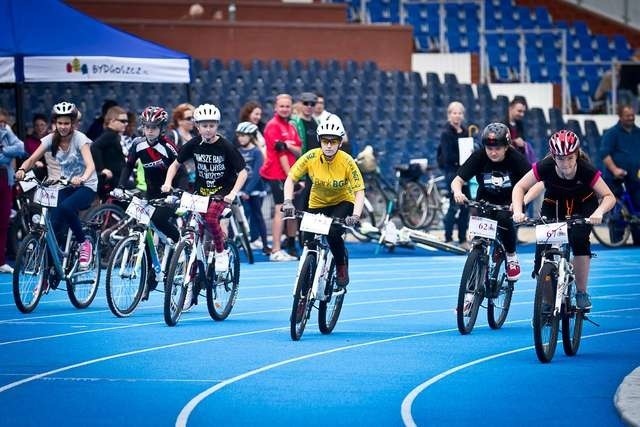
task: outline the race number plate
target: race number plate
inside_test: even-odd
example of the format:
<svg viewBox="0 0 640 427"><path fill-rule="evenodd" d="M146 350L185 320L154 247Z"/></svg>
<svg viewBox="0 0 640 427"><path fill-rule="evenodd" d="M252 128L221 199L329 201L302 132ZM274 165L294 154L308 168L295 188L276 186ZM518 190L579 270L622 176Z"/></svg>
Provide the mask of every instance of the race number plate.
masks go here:
<svg viewBox="0 0 640 427"><path fill-rule="evenodd" d="M34 197L34 201L44 207L56 207L58 203L58 197L59 187L39 187L36 191Z"/></svg>
<svg viewBox="0 0 640 427"><path fill-rule="evenodd" d="M495 239L497 231L497 221L488 218L476 216L470 216L468 231L470 237L479 237L484 238Z"/></svg>
<svg viewBox="0 0 640 427"><path fill-rule="evenodd" d="M539 244L563 244L568 243L568 228L566 222L561 222L557 223L553 223L537 225L536 228L536 242Z"/></svg>
<svg viewBox="0 0 640 427"><path fill-rule="evenodd" d="M148 205L146 201L137 197L133 197L129 205L126 210L126 214L135 219L141 224L148 225L153 214L155 210L155 207Z"/></svg>
<svg viewBox="0 0 640 427"><path fill-rule="evenodd" d="M208 209L209 201L209 196L203 196L195 195L187 193L183 193L181 199L180 205L180 209L184 209L184 210L202 213L206 213Z"/></svg>
<svg viewBox="0 0 640 427"><path fill-rule="evenodd" d="M19 182L20 187L22 188L23 192L27 192L36 187L38 185L31 179L35 178L35 176L34 172L30 170L30 171L25 174L25 180Z"/></svg>
<svg viewBox="0 0 640 427"><path fill-rule="evenodd" d="M301 221L300 230L317 234L328 235L332 221L332 218L325 216L321 214L314 214L305 212Z"/></svg>

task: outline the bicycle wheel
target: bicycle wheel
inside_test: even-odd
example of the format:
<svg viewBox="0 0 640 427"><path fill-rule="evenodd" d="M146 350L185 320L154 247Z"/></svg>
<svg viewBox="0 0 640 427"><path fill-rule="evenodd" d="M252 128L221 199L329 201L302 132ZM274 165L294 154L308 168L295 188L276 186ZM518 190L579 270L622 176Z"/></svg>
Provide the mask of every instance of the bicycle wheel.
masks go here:
<svg viewBox="0 0 640 427"><path fill-rule="evenodd" d="M398 209L404 225L412 229L418 229L424 227L428 218L428 199L423 187L418 182L408 181L402 188L398 196Z"/></svg>
<svg viewBox="0 0 640 427"><path fill-rule="evenodd" d="M206 293L207 305L210 316L217 321L225 320L229 315L235 303L237 296L239 283L240 269L240 263L238 249L234 242L227 241L227 249L229 253L229 264L228 271L221 273L215 273L213 264L209 266L207 274L207 289Z"/></svg>
<svg viewBox="0 0 640 427"><path fill-rule="evenodd" d="M551 361L554 355L557 343L559 324L559 317L554 315L555 297L557 274L556 267L549 263L545 263L541 269L538 276L535 294L533 318L532 320L535 350L538 358L542 363L547 363Z"/></svg>
<svg viewBox="0 0 640 427"><path fill-rule="evenodd" d="M370 202L373 209L374 220L373 225L379 228L384 224L388 203L384 193L376 181L368 182L370 183L365 182L365 193L367 198Z"/></svg>
<svg viewBox="0 0 640 427"><path fill-rule="evenodd" d="M188 285L195 286L195 279L196 275L194 271L189 271L189 259L193 246L191 240L180 240L172 256L166 279L164 298L164 308L163 310L165 323L169 326L175 326L181 314L185 301ZM197 262L194 262L191 270L195 269Z"/></svg>
<svg viewBox="0 0 640 427"><path fill-rule="evenodd" d="M580 345L581 339L584 315L584 310L578 310L573 302L575 299L575 286L570 286L568 302L563 305L562 320L562 332L563 348L566 355L573 356L577 354Z"/></svg>
<svg viewBox="0 0 640 427"><path fill-rule="evenodd" d="M41 232L30 232L23 240L17 252L13 275L13 295L15 304L21 313L30 313L35 309L47 284L46 279L46 273L48 270L48 263L47 248L44 236Z"/></svg>
<svg viewBox="0 0 640 427"><path fill-rule="evenodd" d="M79 309L87 308L94 301L98 289L101 271L100 246L97 242L97 232L93 230L85 230L85 238L91 241L93 249L92 259L90 265L85 269L80 270L79 266L67 280L67 292L70 300L73 306ZM69 260L69 266L78 265L79 245L74 239L72 243Z"/></svg>
<svg viewBox="0 0 640 427"><path fill-rule="evenodd" d="M493 258L495 262L490 272L489 278L491 291L488 296L487 317L489 326L493 329L499 329L504 323L507 317L511 302L514 288L513 282L507 281L505 268L506 262L504 251L500 249L494 249Z"/></svg>
<svg viewBox="0 0 640 427"><path fill-rule="evenodd" d="M438 189L435 183L426 190L427 200L427 210L425 222L424 227L429 229L439 217L439 212L441 208L440 193Z"/></svg>
<svg viewBox="0 0 640 427"><path fill-rule="evenodd" d="M474 248L469 254L465 263L458 292L457 315L457 324L459 332L463 335L471 333L476 321L480 305L484 297L484 283L486 275L486 266L483 260L483 254L480 248Z"/></svg>
<svg viewBox="0 0 640 427"><path fill-rule="evenodd" d="M247 229L246 224L242 222L237 222L239 231L235 238L235 246L242 249L246 256L247 260L249 264L255 263L253 251L250 245L249 233Z"/></svg>
<svg viewBox="0 0 640 427"><path fill-rule="evenodd" d="M299 274L294 295L290 320L290 333L292 340L297 341L302 337L303 333L313 305L311 297L311 293L314 276L316 268L316 257L315 253L308 253L304 261Z"/></svg>
<svg viewBox="0 0 640 427"><path fill-rule="evenodd" d="M119 225L125 218L125 213L122 207L111 203L105 203L91 208L84 216L84 221L90 223L95 222L99 228L99 239L101 259L101 266L106 269L113 249L118 240L121 240L127 236L130 231L125 227L116 234L112 235Z"/></svg>
<svg viewBox="0 0 640 427"><path fill-rule="evenodd" d="M596 239L602 244L608 247L619 247L623 245L628 241L631 231L630 221L631 216L626 206L618 199L613 208L603 216L602 224L592 226L592 232Z"/></svg>
<svg viewBox="0 0 640 427"><path fill-rule="evenodd" d="M114 248L107 268L105 285L107 302L110 309L113 314L118 317L127 317L135 310L142 296L147 278L147 256L146 251L138 246L140 238L139 233L138 232L119 242ZM142 258L140 266L136 269L136 262L140 250L142 250Z"/></svg>
<svg viewBox="0 0 640 427"><path fill-rule="evenodd" d="M320 301L318 309L318 321L319 329L322 334L330 334L336 326L341 310L343 303L345 294L345 290L336 287L336 271L335 260L332 259L328 275L328 280L325 286L325 294L327 298L325 301Z"/></svg>

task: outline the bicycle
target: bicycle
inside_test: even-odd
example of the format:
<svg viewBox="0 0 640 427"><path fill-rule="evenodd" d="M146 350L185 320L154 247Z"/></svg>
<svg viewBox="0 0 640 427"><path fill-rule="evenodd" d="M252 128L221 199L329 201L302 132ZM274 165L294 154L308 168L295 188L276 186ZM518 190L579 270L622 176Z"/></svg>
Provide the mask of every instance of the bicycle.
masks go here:
<svg viewBox="0 0 640 427"><path fill-rule="evenodd" d="M444 216L445 201L448 203L448 197L441 192L439 186L440 182L444 181L445 177L444 175L434 175L435 167L427 166L424 171L424 172L427 177L427 181L424 186L424 190L427 200L427 216L423 228L429 228L434 225L435 222Z"/></svg>
<svg viewBox="0 0 640 427"><path fill-rule="evenodd" d="M23 240L33 228L33 220L41 215L41 209L39 205L33 202L33 194L37 184L23 180L14 185L15 193L15 206L16 208L15 215L11 218L8 232L7 245L7 253L17 254L19 242ZM31 179L35 178L35 173L31 170L26 174L25 179L29 178Z"/></svg>
<svg viewBox="0 0 640 427"><path fill-rule="evenodd" d="M617 198L616 203L610 211L604 214L602 224L592 226L592 233L597 240L602 244L608 247L619 247L623 245L628 241L631 231L631 226L640 227L640 210L637 210L623 180L618 180L621 186L622 192Z"/></svg>
<svg viewBox="0 0 640 427"><path fill-rule="evenodd" d="M505 321L509 311L515 283L506 279L506 251L497 233L499 227L497 221L481 216L470 216L468 233L472 237L471 245L463 271L459 287L456 314L458 331L463 335L471 333L475 324L480 307L485 297L487 298L487 317L489 326L493 329L500 329ZM467 204L478 209L484 213L502 211L509 211L509 206L497 205L482 201L468 201Z"/></svg>
<svg viewBox="0 0 640 427"><path fill-rule="evenodd" d="M237 247L242 249L245 253L248 263L252 265L255 261L253 252L250 243L249 223L245 215L243 206L238 195L230 206L231 213L229 220L231 232L230 234L235 242Z"/></svg>
<svg viewBox="0 0 640 427"><path fill-rule="evenodd" d="M236 301L239 283L240 265L238 249L234 241L229 239L225 240L225 248L229 253L229 265L227 271L215 272L214 255L215 251L204 220L201 214L206 213L209 203L209 197L193 195L183 192L179 209L189 212L188 220L182 236L175 248L171 260L165 285L164 306L164 315L165 323L169 326L175 326L184 308L197 304L197 299L201 290L206 290L206 298L208 311L213 320L220 321L226 319L229 315ZM227 218L231 213L231 209L222 215ZM191 301L186 299L190 290L192 297Z"/></svg>
<svg viewBox="0 0 640 427"><path fill-rule="evenodd" d="M101 268L107 268L111 254L117 243L127 236L127 228L123 226L126 218L125 211L116 198L110 194L105 201L90 208L84 215L85 220L97 223L99 225L100 233L99 241L101 257Z"/></svg>
<svg viewBox="0 0 640 427"><path fill-rule="evenodd" d="M22 313L30 313L36 308L41 297L52 289L57 289L60 281L65 281L67 294L73 306L80 309L88 307L93 301L97 292L101 272L99 259L98 224L85 222L85 232L93 247L92 261L86 269L79 269L79 242L75 241L72 231L68 228L64 248L60 247L51 223L48 210L57 206L59 188L70 185L65 178L49 182L43 182L33 178L26 181L35 181L37 186L33 201L41 206L43 212L38 216L34 216L34 226L21 243L17 253L13 277L13 295L16 306Z"/></svg>
<svg viewBox="0 0 640 427"><path fill-rule="evenodd" d="M162 236L157 244L155 238L157 232L150 219L156 207L174 206L172 202L167 203L165 198L146 200L138 198L130 192L125 192L119 200L129 202L129 206L125 212L128 217L123 225L127 232L127 236L116 244L109 259L105 281L106 295L109 308L116 317L126 317L132 314L141 300L146 300L150 291L155 289L161 277L164 284L172 251L171 244Z"/></svg>
<svg viewBox="0 0 640 427"><path fill-rule="evenodd" d="M570 247L568 241L568 232L571 226L578 224L589 224L588 219L580 218L571 219L561 222L548 223L544 217L540 219L529 221L531 225L536 225L536 241L538 245L546 245L541 256L542 264L538 272L535 294L533 316L533 334L536 356L541 363L549 363L552 359L556 349L559 329L561 324L563 347L565 354L569 356L576 356L581 340L583 323L589 310L579 309L575 303L576 286L573 266L570 260Z"/></svg>
<svg viewBox="0 0 640 427"><path fill-rule="evenodd" d="M303 249L300 259L293 291L293 301L290 322L290 335L293 341L297 341L301 339L307 322L317 301L319 331L323 334L329 334L334 330L341 312L346 289L338 287L336 283L336 264L326 239L331 226L344 226L343 220L339 218L332 218L319 214L314 214L307 212L296 212L295 218L302 218L300 226L301 231L313 233L313 238L304 242Z"/></svg>

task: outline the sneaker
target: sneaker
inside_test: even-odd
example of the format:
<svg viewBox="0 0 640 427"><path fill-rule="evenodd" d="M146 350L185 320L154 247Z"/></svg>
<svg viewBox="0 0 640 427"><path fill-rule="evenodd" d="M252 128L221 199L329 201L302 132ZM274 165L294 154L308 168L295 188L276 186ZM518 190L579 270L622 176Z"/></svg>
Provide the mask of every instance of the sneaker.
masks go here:
<svg viewBox="0 0 640 427"><path fill-rule="evenodd" d="M79 265L81 269L87 269L90 265L92 260L93 252L93 247L91 242L87 239L80 245L79 254Z"/></svg>
<svg viewBox="0 0 640 427"><path fill-rule="evenodd" d="M251 249L255 250L259 250L263 249L263 244L260 240L256 240L250 243L250 245Z"/></svg>
<svg viewBox="0 0 640 427"><path fill-rule="evenodd" d="M223 250L222 252L215 252L215 261L214 268L217 273L226 272L229 268L229 254L227 250Z"/></svg>
<svg viewBox="0 0 640 427"><path fill-rule="evenodd" d="M471 244L467 241L462 241L464 242L460 242L458 245L460 248L466 251L469 251L471 248Z"/></svg>
<svg viewBox="0 0 640 427"><path fill-rule="evenodd" d="M5 273L12 274L14 270L13 269L10 265L6 264L0 266L0 273Z"/></svg>
<svg viewBox="0 0 640 427"><path fill-rule="evenodd" d="M589 294L585 292L577 292L576 295L576 304L578 308L584 310L591 309L592 305Z"/></svg>
<svg viewBox="0 0 640 427"><path fill-rule="evenodd" d="M519 263L516 259L516 261L511 261L507 262L506 270L507 280L510 281L516 281L519 279L521 271Z"/></svg>
<svg viewBox="0 0 640 427"><path fill-rule="evenodd" d="M337 269L336 274L336 285L343 288L346 287L349 282L348 267L345 263L344 265L337 265L336 268Z"/></svg>
<svg viewBox="0 0 640 427"><path fill-rule="evenodd" d="M279 251L271 253L269 258L271 262L272 261L280 262L287 261L295 261L298 259L288 254L288 253L282 250Z"/></svg>

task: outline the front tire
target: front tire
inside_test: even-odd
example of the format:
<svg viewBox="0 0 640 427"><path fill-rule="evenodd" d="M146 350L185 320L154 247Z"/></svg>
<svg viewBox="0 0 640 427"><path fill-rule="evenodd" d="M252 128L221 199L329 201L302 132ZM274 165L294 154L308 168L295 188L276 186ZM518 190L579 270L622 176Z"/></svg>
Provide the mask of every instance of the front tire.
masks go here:
<svg viewBox="0 0 640 427"><path fill-rule="evenodd" d="M37 306L42 294L46 281L46 277L48 269L48 259L47 246L43 234L38 232L30 232L23 240L17 252L13 275L13 295L15 304L19 311L26 314L32 312Z"/></svg>
<svg viewBox="0 0 640 427"><path fill-rule="evenodd" d="M138 247L140 236L136 233L121 241L113 249L107 270L105 287L107 300L110 309L113 314L118 317L127 317L133 312L139 303L142 296L147 278L147 255L145 249ZM142 249L142 258L139 270L135 271L135 266L138 254Z"/></svg>
<svg viewBox="0 0 640 427"><path fill-rule="evenodd" d="M485 289L484 285L486 274L486 266L482 258L484 255L479 248L474 248L468 255L464 268L459 288L457 308L457 324L459 332L463 335L471 333L476 321L480 305L484 297Z"/></svg>
<svg viewBox="0 0 640 427"><path fill-rule="evenodd" d="M227 248L229 252L229 262L228 271L220 274L214 271L213 265L209 265L207 276L206 296L208 311L213 320L220 321L225 320L229 315L235 303L237 296L239 283L240 269L240 263L238 249L234 243L227 242Z"/></svg>
<svg viewBox="0 0 640 427"><path fill-rule="evenodd" d="M562 320L562 333L563 347L564 351L567 356L575 356L577 353L580 345L583 325L584 311L577 309L575 305L571 302L575 300L575 294L569 298L569 304L565 304L563 307ZM570 293L574 293L575 286L572 286Z"/></svg>
<svg viewBox="0 0 640 427"><path fill-rule="evenodd" d="M290 334L293 341L299 341L302 336L313 305L311 297L312 286L316 268L316 257L315 253L308 253L300 271L293 300L292 309L290 320Z"/></svg>
<svg viewBox="0 0 640 427"><path fill-rule="evenodd" d="M165 323L169 326L175 326L181 314L184 304L187 292L187 288L190 284L195 290L195 284L196 272L189 272L189 260L193 246L191 240L183 240L178 243L172 256L165 284L164 305L163 311ZM193 270L198 262L194 262Z"/></svg>
<svg viewBox="0 0 640 427"><path fill-rule="evenodd" d="M557 274L556 267L549 263L545 263L539 273L535 292L534 309L532 322L533 326L534 344L537 357L542 363L547 363L551 361L556 350L559 325L559 317L554 314Z"/></svg>
<svg viewBox="0 0 640 427"><path fill-rule="evenodd" d="M340 315L346 290L340 289L336 289L336 269L335 260L332 259L328 275L328 280L325 286L325 294L327 298L325 301L320 301L318 309L318 321L319 329L322 334L330 334L336 326L338 319ZM337 290L338 294L334 295Z"/></svg>
<svg viewBox="0 0 640 427"><path fill-rule="evenodd" d="M492 286L494 286L490 295L488 295L487 317L489 326L493 329L497 329L501 328L506 320L510 308L514 287L513 282L506 281L505 260L504 251L501 251L499 258L495 263L490 279Z"/></svg>
<svg viewBox="0 0 640 427"><path fill-rule="evenodd" d="M628 240L631 233L631 227L629 221L631 216L626 206L618 199L613 208L603 216L602 224L592 226L592 232L596 239L602 244L608 247L619 247L624 245Z"/></svg>
<svg viewBox="0 0 640 427"><path fill-rule="evenodd" d="M85 238L91 242L93 249L92 260L90 264L86 269L80 270L79 264L73 275L67 281L67 292L70 300L74 307L81 309L88 308L96 296L100 280L101 269L100 246L97 240L97 232L90 230L86 230ZM69 258L70 266L78 262L79 244L80 243L76 242L72 244L71 254L75 254Z"/></svg>

